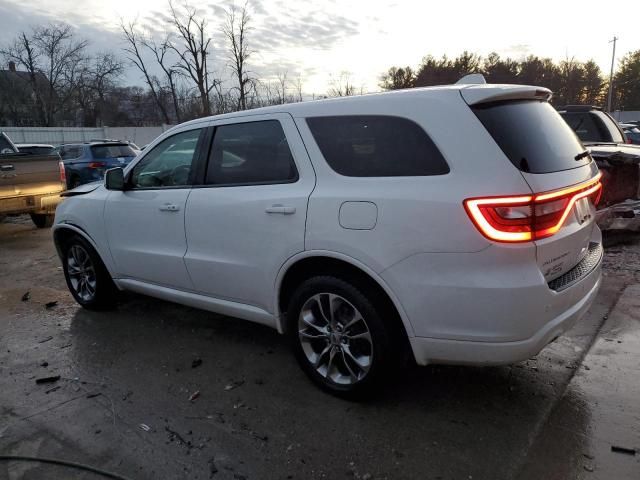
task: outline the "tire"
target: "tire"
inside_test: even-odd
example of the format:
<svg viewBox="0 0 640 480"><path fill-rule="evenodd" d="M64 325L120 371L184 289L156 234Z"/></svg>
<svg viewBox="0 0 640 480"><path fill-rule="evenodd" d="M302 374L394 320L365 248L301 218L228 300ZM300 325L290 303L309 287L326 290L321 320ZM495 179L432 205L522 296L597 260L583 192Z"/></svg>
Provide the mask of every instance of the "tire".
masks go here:
<svg viewBox="0 0 640 480"><path fill-rule="evenodd" d="M115 308L117 301L118 291L109 273L97 253L89 243L80 236L74 235L62 244L63 260L63 270L68 288L75 300L83 307L90 310L105 310Z"/></svg>
<svg viewBox="0 0 640 480"><path fill-rule="evenodd" d="M32 213L30 215L33 222L37 228L49 228L53 225L55 214L36 214Z"/></svg>
<svg viewBox="0 0 640 480"><path fill-rule="evenodd" d="M361 400L373 395L387 379L391 366L397 363L394 352L394 339L397 335L391 335L390 326L386 324L380 314L385 309L377 308L375 300L366 290L339 278L328 276L317 276L309 279L302 283L293 294L287 310L287 326L289 339L298 363L311 380L324 390L334 395L348 399ZM334 306L329 310L329 304Z"/></svg>

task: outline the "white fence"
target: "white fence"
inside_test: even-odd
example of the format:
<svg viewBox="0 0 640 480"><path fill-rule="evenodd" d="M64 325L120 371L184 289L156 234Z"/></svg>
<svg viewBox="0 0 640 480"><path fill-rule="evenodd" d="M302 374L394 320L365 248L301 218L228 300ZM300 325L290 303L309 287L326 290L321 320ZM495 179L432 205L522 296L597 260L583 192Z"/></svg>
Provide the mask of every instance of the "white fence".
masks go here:
<svg viewBox="0 0 640 480"><path fill-rule="evenodd" d="M149 143L172 126L166 125L154 127L110 127L92 128L26 127L0 127L0 131L6 133L14 143L39 143L55 145L65 143L76 143L85 142L95 139L115 139L132 142L141 147Z"/></svg>
<svg viewBox="0 0 640 480"><path fill-rule="evenodd" d="M640 111L615 111L610 114L619 122L622 123L630 121L635 121L640 120Z"/></svg>

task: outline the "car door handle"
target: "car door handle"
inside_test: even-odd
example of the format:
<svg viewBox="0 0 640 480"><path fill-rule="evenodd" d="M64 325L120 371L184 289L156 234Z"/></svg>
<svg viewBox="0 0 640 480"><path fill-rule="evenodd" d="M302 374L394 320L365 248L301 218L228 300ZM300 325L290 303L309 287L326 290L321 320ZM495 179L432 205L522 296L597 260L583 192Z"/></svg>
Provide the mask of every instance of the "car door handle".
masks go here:
<svg viewBox="0 0 640 480"><path fill-rule="evenodd" d="M176 212L180 210L179 206L178 206L174 204L168 204L168 203L159 207L160 212L161 211L172 212Z"/></svg>
<svg viewBox="0 0 640 480"><path fill-rule="evenodd" d="M15 170L15 166L10 164L0 165L0 171L4 172L13 171Z"/></svg>
<svg viewBox="0 0 640 480"><path fill-rule="evenodd" d="M295 213L296 212L296 208L292 206L287 206L279 204L275 204L265 209L265 212L271 214L277 214L290 215Z"/></svg>

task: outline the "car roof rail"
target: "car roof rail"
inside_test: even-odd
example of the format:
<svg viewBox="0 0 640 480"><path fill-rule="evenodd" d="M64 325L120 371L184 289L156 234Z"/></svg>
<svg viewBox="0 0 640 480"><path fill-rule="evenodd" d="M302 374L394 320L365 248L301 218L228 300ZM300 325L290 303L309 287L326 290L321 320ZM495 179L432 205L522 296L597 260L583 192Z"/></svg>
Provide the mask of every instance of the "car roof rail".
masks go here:
<svg viewBox="0 0 640 480"><path fill-rule="evenodd" d="M487 84L486 80L482 74L478 73L471 73L473 74L468 74L459 79L456 83L456 85L468 85Z"/></svg>

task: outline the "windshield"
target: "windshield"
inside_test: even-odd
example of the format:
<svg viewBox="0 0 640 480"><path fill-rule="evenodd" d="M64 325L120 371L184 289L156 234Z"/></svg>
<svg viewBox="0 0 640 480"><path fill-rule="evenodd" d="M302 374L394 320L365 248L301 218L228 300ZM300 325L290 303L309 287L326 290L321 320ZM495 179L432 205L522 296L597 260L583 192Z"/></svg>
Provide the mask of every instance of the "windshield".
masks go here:
<svg viewBox="0 0 640 480"><path fill-rule="evenodd" d="M92 154L95 159L102 159L124 157L134 157L136 154L134 150L128 145L98 145L91 147Z"/></svg>
<svg viewBox="0 0 640 480"><path fill-rule="evenodd" d="M551 105L544 101L511 101L477 105L471 108L514 166L525 172L532 173L548 173L580 167L591 162L591 157L587 155L579 157L586 150L571 129Z"/></svg>

